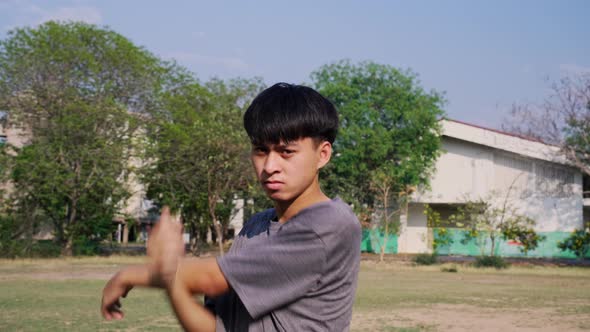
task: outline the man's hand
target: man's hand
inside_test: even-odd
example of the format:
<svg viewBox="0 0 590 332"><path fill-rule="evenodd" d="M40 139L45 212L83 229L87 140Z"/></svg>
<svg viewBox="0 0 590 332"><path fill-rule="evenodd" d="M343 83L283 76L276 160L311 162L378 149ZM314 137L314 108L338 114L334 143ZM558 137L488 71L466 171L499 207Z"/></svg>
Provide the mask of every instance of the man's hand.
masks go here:
<svg viewBox="0 0 590 332"><path fill-rule="evenodd" d="M103 290L101 309L101 313L106 320L121 319L125 316L121 308L121 301L134 286L141 286L165 288L172 287L180 260L184 254L184 245L182 237L182 226L178 219L170 215L169 207L164 207L159 221L150 234L148 245L148 252L151 262L148 264L128 267L123 269L110 279Z"/></svg>
<svg viewBox="0 0 590 332"><path fill-rule="evenodd" d="M120 300L121 297L126 297L128 293L132 288L134 286L127 285L123 280L122 275L125 271L120 271L110 279L103 290L103 293L101 307L101 312L104 318L108 320L114 319L118 320L123 318L124 314L121 308L122 306Z"/></svg>
<svg viewBox="0 0 590 332"><path fill-rule="evenodd" d="M152 284L166 288L171 287L174 282L176 276L178 265L181 259L184 255L184 244L182 236L182 225L177 217L170 214L169 208L165 206L162 211L160 219L151 232L149 237L147 251L150 260Z"/></svg>

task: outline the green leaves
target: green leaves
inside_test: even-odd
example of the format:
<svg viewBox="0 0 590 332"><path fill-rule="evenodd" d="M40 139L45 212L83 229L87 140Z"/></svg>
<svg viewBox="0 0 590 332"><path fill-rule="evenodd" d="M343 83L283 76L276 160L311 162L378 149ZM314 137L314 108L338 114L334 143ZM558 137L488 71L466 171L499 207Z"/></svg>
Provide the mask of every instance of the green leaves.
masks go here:
<svg viewBox="0 0 590 332"><path fill-rule="evenodd" d="M145 117L138 117L138 113L154 113L162 81L163 65L157 58L113 31L82 23L61 23L49 22L34 28L26 28L13 30L7 39L0 41L0 109L7 109L10 123L25 130L27 145L20 150L13 147L17 153L12 163L12 178L15 188L13 195L18 209L30 209L37 211L53 224L57 239L62 245L66 254L72 254L73 239L102 239L111 232L113 218L133 189L127 181L135 168L133 161L138 155L136 136Z"/></svg>
<svg viewBox="0 0 590 332"><path fill-rule="evenodd" d="M148 186L148 196L159 205L168 205L182 214L183 219L195 238L219 221L222 234L216 234L217 238L222 238L229 222L233 207L234 195L240 194L241 198L247 198L252 188L251 183L254 179L249 160L249 141L242 127L242 115L250 101L264 87L259 79L252 80L238 79L225 82L215 79L203 84L189 77L184 77L183 80L177 80L173 89L167 90L162 101L162 109L152 124L150 139L152 148L148 153L152 162L146 170L142 179Z"/></svg>
<svg viewBox="0 0 590 332"><path fill-rule="evenodd" d="M427 93L420 87L420 83L414 73L408 70L402 71L392 67L371 62L352 64L348 61L342 61L323 66L312 74L312 79L316 88L336 105L340 114L340 133L334 145L334 156L331 167L327 168L323 178L328 190L360 205L365 204L374 205L374 198L369 189L370 184L368 180L376 170L391 180L392 191L397 192L405 190L409 186L426 185L440 149L440 127L437 121L445 114L441 108L444 103L443 96L435 91Z"/></svg>
<svg viewBox="0 0 590 332"><path fill-rule="evenodd" d="M464 205L460 206L455 214L451 215L449 219L457 226L468 230L462 242L464 244L474 239L480 247L483 255L484 248L489 238L491 245L489 256L495 256L496 241L501 237L505 240L510 240L517 241L520 245L519 250L526 255L530 251L536 249L541 241L545 240L545 237L537 234L534 230L536 223L534 219L521 214L514 208L509 200L509 194L502 198L496 193L492 193L485 199L467 201Z"/></svg>
<svg viewBox="0 0 590 332"><path fill-rule="evenodd" d="M558 248L563 251L571 251L580 259L587 257L590 252L590 229L586 228L587 229L575 230L571 233L569 237L558 243Z"/></svg>

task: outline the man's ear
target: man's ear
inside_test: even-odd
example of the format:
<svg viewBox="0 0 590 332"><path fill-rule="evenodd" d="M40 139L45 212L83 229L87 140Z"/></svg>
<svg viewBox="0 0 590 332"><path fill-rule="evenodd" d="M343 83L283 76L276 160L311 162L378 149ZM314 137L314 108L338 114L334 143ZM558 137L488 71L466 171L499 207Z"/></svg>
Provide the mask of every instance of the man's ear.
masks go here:
<svg viewBox="0 0 590 332"><path fill-rule="evenodd" d="M319 156L318 165L318 169L322 168L330 161L332 153L332 146L330 142L326 141L323 141L319 144L318 149Z"/></svg>

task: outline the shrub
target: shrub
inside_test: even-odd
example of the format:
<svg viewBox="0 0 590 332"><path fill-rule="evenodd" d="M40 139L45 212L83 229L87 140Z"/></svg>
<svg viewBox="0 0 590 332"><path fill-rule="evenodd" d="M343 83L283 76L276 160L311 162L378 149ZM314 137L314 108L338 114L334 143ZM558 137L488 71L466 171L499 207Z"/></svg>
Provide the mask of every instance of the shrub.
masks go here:
<svg viewBox="0 0 590 332"><path fill-rule="evenodd" d="M584 258L590 251L590 229L586 228L588 229L582 230L575 230L571 233L569 237L558 243L558 248L563 251L571 251L580 259Z"/></svg>
<svg viewBox="0 0 590 332"><path fill-rule="evenodd" d="M102 253L100 243L100 241L96 239L79 238L74 240L73 253L76 256L91 256L98 255Z"/></svg>
<svg viewBox="0 0 590 332"><path fill-rule="evenodd" d="M441 272L449 272L454 273L458 272L458 268L454 265L453 265L449 267L445 267L441 268Z"/></svg>
<svg viewBox="0 0 590 332"><path fill-rule="evenodd" d="M476 258L474 265L474 266L478 268L489 267L493 267L497 269L504 269L509 267L510 265L509 263L505 261L502 257L494 256L480 256Z"/></svg>
<svg viewBox="0 0 590 332"><path fill-rule="evenodd" d="M52 241L43 240L41 241L30 241L26 239L17 239L15 240L11 240L5 241L0 244L0 257L5 258L50 258L59 256L61 250L59 246Z"/></svg>
<svg viewBox="0 0 590 332"><path fill-rule="evenodd" d="M438 263L438 258L436 253L431 254L427 254L423 253L425 254L419 254L414 258L414 262L419 265L432 265Z"/></svg>
<svg viewBox="0 0 590 332"><path fill-rule="evenodd" d="M61 253L61 248L58 244L51 240L39 240L34 243L28 256L34 258L48 258L59 257Z"/></svg>

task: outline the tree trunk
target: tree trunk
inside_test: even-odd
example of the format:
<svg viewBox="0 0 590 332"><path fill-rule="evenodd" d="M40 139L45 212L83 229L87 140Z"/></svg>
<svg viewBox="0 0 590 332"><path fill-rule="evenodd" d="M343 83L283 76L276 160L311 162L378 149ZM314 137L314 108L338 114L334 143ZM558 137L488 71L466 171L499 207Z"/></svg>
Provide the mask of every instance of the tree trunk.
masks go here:
<svg viewBox="0 0 590 332"><path fill-rule="evenodd" d="M76 221L77 209L77 202L74 200L68 208L67 221L66 226L64 232L65 241L64 241L61 254L64 256L70 257L73 256L73 242L75 234L71 231Z"/></svg>
<svg viewBox="0 0 590 332"><path fill-rule="evenodd" d="M380 262L383 262L384 258L385 251L388 240L388 224L386 224L385 227L384 237L383 242L381 247L380 258Z"/></svg>
<svg viewBox="0 0 590 332"><path fill-rule="evenodd" d="M495 256L495 236L490 236L491 242L491 249L490 256Z"/></svg>
<svg viewBox="0 0 590 332"><path fill-rule="evenodd" d="M219 195L209 195L208 202L209 213L213 224L216 235L216 240L218 245L220 256L223 256L224 252L223 251L223 230L221 224L216 216L216 206L219 199Z"/></svg>
<svg viewBox="0 0 590 332"><path fill-rule="evenodd" d="M190 245L189 243L190 248L190 252L195 256L200 256L200 245L201 236L198 231L198 227L195 226L194 221L189 224L190 238Z"/></svg>
<svg viewBox="0 0 590 332"><path fill-rule="evenodd" d="M122 237L122 241L123 245L127 245L128 244L129 234L129 226L128 222L126 222L122 224L123 232Z"/></svg>
<svg viewBox="0 0 590 332"><path fill-rule="evenodd" d="M65 242L65 246L64 244L61 251L61 255L64 256L70 257L73 256L73 241L72 236L69 236L69 234L66 241Z"/></svg>
<svg viewBox="0 0 590 332"><path fill-rule="evenodd" d="M384 258L385 251L388 240L389 234L389 222L388 201L388 193L386 189L383 195L383 200L384 214L383 218L385 225L384 237L383 242L381 247L380 258L379 262L383 262Z"/></svg>
<svg viewBox="0 0 590 332"><path fill-rule="evenodd" d="M215 219L214 222L214 228L216 232L216 240L218 245L220 256L222 256L224 255L223 244L223 233L222 229L221 224L218 220Z"/></svg>

